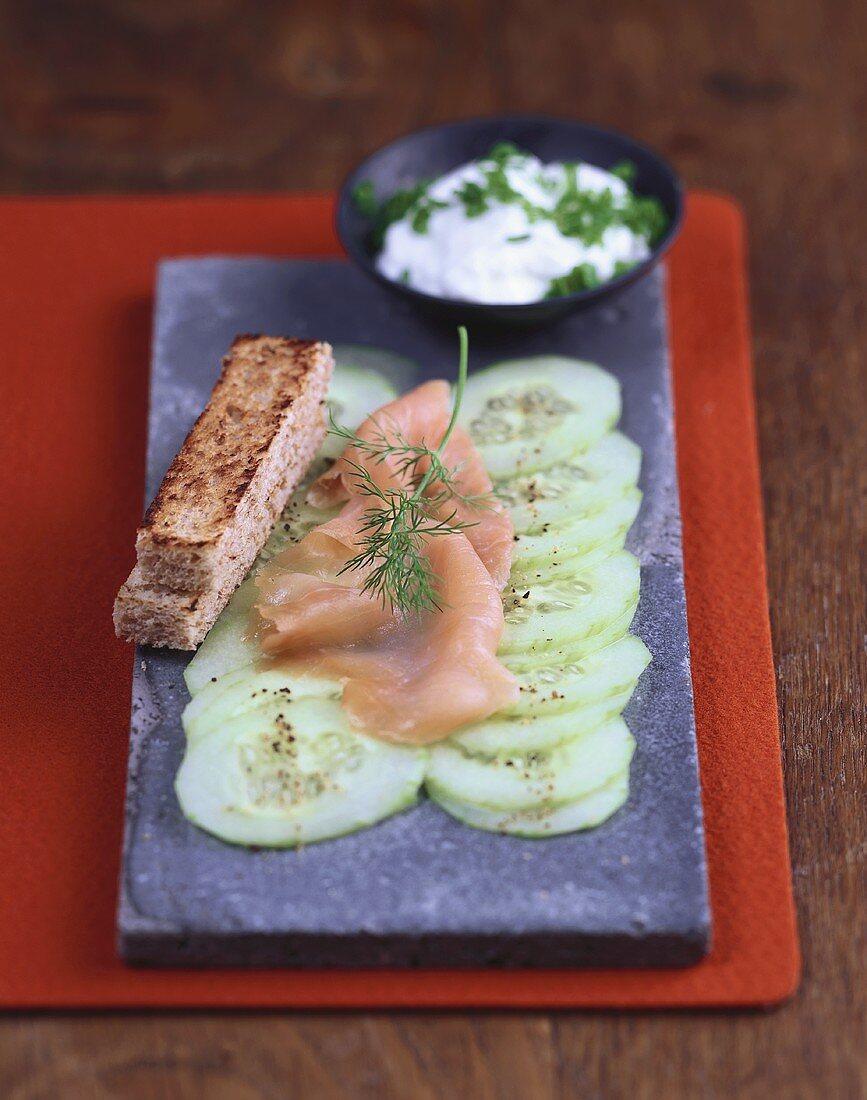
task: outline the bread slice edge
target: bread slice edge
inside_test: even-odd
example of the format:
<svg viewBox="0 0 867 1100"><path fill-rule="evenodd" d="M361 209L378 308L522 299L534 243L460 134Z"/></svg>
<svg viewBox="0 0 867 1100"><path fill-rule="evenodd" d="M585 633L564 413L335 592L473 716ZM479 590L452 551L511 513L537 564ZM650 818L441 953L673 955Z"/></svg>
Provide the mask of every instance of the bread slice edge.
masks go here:
<svg viewBox="0 0 867 1100"><path fill-rule="evenodd" d="M178 592L147 583L136 565L120 590L114 603L113 620L117 636L125 640L144 645L191 651L198 647L230 597L231 592L214 592L201 596Z"/></svg>

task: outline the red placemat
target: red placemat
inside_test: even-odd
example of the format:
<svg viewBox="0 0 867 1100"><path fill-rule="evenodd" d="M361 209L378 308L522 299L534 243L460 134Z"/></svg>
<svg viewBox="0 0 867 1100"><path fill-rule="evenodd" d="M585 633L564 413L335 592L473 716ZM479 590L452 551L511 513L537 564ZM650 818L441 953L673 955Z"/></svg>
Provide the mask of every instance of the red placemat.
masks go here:
<svg viewBox="0 0 867 1100"><path fill-rule="evenodd" d="M690 197L685 228L668 264L689 618L714 922L714 950L703 963L685 970L617 971L149 971L124 968L114 951L114 924L128 730L131 650L112 635L111 603L133 560L133 535L142 507L150 314L155 262L162 256L203 253L333 255L339 252L332 227L329 196L0 200L0 496L4 529L0 547L0 719L3 733L0 846L0 1006L499 1006L524 1007L746 1005L784 1000L798 984L799 958L790 882L772 655L770 641L745 287L743 223L736 206L721 196L697 194Z"/></svg>

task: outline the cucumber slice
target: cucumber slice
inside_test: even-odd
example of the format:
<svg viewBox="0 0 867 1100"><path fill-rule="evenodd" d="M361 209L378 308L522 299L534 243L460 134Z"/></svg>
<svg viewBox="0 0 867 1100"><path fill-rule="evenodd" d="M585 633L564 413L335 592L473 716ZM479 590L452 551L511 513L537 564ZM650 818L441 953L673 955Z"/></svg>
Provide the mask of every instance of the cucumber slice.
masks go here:
<svg viewBox="0 0 867 1100"><path fill-rule="evenodd" d="M610 817L625 803L628 795L628 769L624 769L605 785L575 801L555 808L548 807L532 810L504 812L455 801L438 794L435 801L449 814L471 827L483 830L534 839L573 832L597 826Z"/></svg>
<svg viewBox="0 0 867 1100"><path fill-rule="evenodd" d="M373 411L397 397L397 390L383 374L368 365L374 361L374 353L383 357L382 362L391 370L395 357L391 353L371 348L367 349L369 362L362 365L361 358L351 346L339 346L334 347L335 367L327 397L328 412L339 425L354 429ZM316 458L336 458L343 450L346 442L328 433Z"/></svg>
<svg viewBox="0 0 867 1100"><path fill-rule="evenodd" d="M609 554L623 548L627 534L639 511L643 494L636 488L632 488L602 509L571 518L564 516L559 524L546 525L540 533L516 535L515 550L515 567L525 572L550 568L553 563L568 562L568 571L572 571L572 566L603 547Z"/></svg>
<svg viewBox="0 0 867 1100"><path fill-rule="evenodd" d="M392 392L390 396L378 398L374 395L352 427L356 427L362 419L396 396L414 387L419 374L419 366L416 361L389 350L371 345L348 343L338 343L333 346L333 352L338 373L373 374L385 380Z"/></svg>
<svg viewBox="0 0 867 1100"><path fill-rule="evenodd" d="M339 703L328 700L308 698L289 703L278 702L241 714L207 736L190 743L174 784L182 811L193 824L231 843L280 847L290 847L334 837L366 827L413 804L425 773L426 755L424 750L390 744L353 732Z"/></svg>
<svg viewBox="0 0 867 1100"><path fill-rule="evenodd" d="M507 588L503 589L504 595L509 594L512 588L522 593L542 583L557 582L562 586L571 580L575 580L578 575L598 566L607 558L624 551L622 547L603 545L567 558L560 554L553 560L544 561L539 560L534 564L523 564L517 554L513 559Z"/></svg>
<svg viewBox="0 0 867 1100"><path fill-rule="evenodd" d="M606 784L627 767L634 749L634 740L622 718L614 718L583 735L545 751L498 756L491 759L471 755L448 741L432 745L425 783L432 798L448 800L502 811L523 810L572 802Z"/></svg>
<svg viewBox="0 0 867 1100"><path fill-rule="evenodd" d="M289 546L300 541L315 527L330 520L339 514L340 507L322 509L311 506L306 500L308 484L305 484L295 492L278 519L265 546L251 568L251 574L255 575L262 566Z"/></svg>
<svg viewBox="0 0 867 1100"><path fill-rule="evenodd" d="M628 489L636 485L640 473L641 451L633 442L619 432L609 432L588 451L578 453L550 468L500 481L495 486L498 495L509 508L514 528L519 535L540 533L546 526L560 524L566 516L595 511L624 495Z"/></svg>
<svg viewBox="0 0 867 1100"><path fill-rule="evenodd" d="M555 465L598 441L618 420L621 408L620 385L613 375L592 364L564 357L541 356L502 363L470 376L466 385L460 419L471 435L493 480L501 480Z"/></svg>
<svg viewBox="0 0 867 1100"><path fill-rule="evenodd" d="M205 638L183 673L187 687L193 697L213 680L218 680L227 673L256 661L260 651L255 639L249 636L250 619L257 592L252 579L248 578L236 591Z"/></svg>
<svg viewBox="0 0 867 1100"><path fill-rule="evenodd" d="M549 667L583 660L615 642L626 634L630 627L635 614L635 604L626 608L623 614L609 621L598 632L581 639L573 639L565 645L553 643L545 649L540 649L525 653L508 655L498 654L499 659L505 663L520 662L522 668L529 670L540 667Z"/></svg>
<svg viewBox="0 0 867 1100"><path fill-rule="evenodd" d="M489 759L505 755L518 755L549 750L581 737L620 714L628 702L635 683L627 685L611 695L581 707L527 717L505 717L495 716L468 728L450 738L449 742L474 756Z"/></svg>
<svg viewBox="0 0 867 1100"><path fill-rule="evenodd" d="M518 702L493 717L465 728L450 739L468 752L485 755L545 749L579 736L622 711L629 701L639 677L650 661L651 655L642 641L634 635L628 635L579 661L529 670L513 669L518 679L520 695Z"/></svg>
<svg viewBox="0 0 867 1100"><path fill-rule="evenodd" d="M628 613L630 622L639 598L640 572L638 560L627 551L620 551L590 565L577 569L574 574L536 581L522 591L510 581L503 594L505 624L499 650L502 655L522 655L526 664L554 663L554 659L545 662L546 651L570 649L599 635L613 622L618 622Z"/></svg>
<svg viewBox="0 0 867 1100"><path fill-rule="evenodd" d="M196 690L191 692L192 697L182 713L182 721L188 740L191 736L191 730L195 731L200 720L222 695L231 688L243 683L254 674L254 665L245 664L237 668L210 678L202 683L196 682Z"/></svg>
<svg viewBox="0 0 867 1100"><path fill-rule="evenodd" d="M522 657L506 657L503 662L516 675L519 685L519 700L501 713L505 717L535 717L584 706L617 694L627 688L632 691L640 676L651 660L651 654L641 639L634 635L627 634L612 643L579 659L572 659L528 669L522 667Z"/></svg>
<svg viewBox="0 0 867 1100"><path fill-rule="evenodd" d="M322 677L295 675L277 666L244 665L210 683L194 697L184 710L182 719L188 741L195 740L243 713L280 700L296 700L307 697L328 698L340 702L343 686L337 681Z"/></svg>

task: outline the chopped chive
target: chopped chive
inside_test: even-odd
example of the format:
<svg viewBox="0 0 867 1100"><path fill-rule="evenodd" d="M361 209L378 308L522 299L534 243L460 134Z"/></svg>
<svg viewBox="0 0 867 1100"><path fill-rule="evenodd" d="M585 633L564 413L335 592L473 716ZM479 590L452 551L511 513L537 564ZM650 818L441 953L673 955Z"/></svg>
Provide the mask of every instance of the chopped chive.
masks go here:
<svg viewBox="0 0 867 1100"><path fill-rule="evenodd" d="M628 184L632 183L637 173L637 169L634 163L628 160L624 160L619 162L609 169L610 173Z"/></svg>
<svg viewBox="0 0 867 1100"><path fill-rule="evenodd" d="M510 160L514 158L524 158L527 154L514 144L507 141L501 141L494 144L487 154L487 159L493 161L501 166L505 164Z"/></svg>
<svg viewBox="0 0 867 1100"><path fill-rule="evenodd" d="M352 190L352 197L357 209L366 217L371 218L375 216L378 206L376 199L374 186L370 180L361 182Z"/></svg>
<svg viewBox="0 0 867 1100"><path fill-rule="evenodd" d="M565 275L552 279L545 297L549 299L581 292L599 285L600 281L598 274L594 266L588 263L583 263L575 267Z"/></svg>
<svg viewBox="0 0 867 1100"><path fill-rule="evenodd" d="M470 218L479 216L489 210L489 205L486 193L483 187L477 183L467 180L460 188L455 191L455 197L462 203L466 216Z"/></svg>

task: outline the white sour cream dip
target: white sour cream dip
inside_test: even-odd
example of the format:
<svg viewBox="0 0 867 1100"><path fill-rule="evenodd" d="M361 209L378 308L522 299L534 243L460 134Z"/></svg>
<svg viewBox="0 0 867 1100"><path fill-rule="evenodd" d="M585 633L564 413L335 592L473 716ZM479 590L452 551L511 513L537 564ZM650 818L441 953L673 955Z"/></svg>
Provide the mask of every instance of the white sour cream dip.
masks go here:
<svg viewBox="0 0 867 1100"><path fill-rule="evenodd" d="M496 161L483 159L464 165L430 184L425 197L445 206L433 206L421 231L413 226L410 213L388 227L376 264L382 275L432 295L481 303L516 304L536 302L550 295L553 281L584 265L591 265L597 282L603 282L650 255L649 240L622 224L607 225L598 241L588 245L575 235L563 235L554 220L539 215L538 208L552 213L568 187L579 192L611 192L614 208L623 208L633 196L626 182L614 174L584 163L569 167L559 163L544 164L532 154L516 153L499 163L511 188L538 209L533 217L520 201L499 201L486 191L483 211L470 216L468 204L457 195L468 183L487 189L486 171L497 167Z"/></svg>

